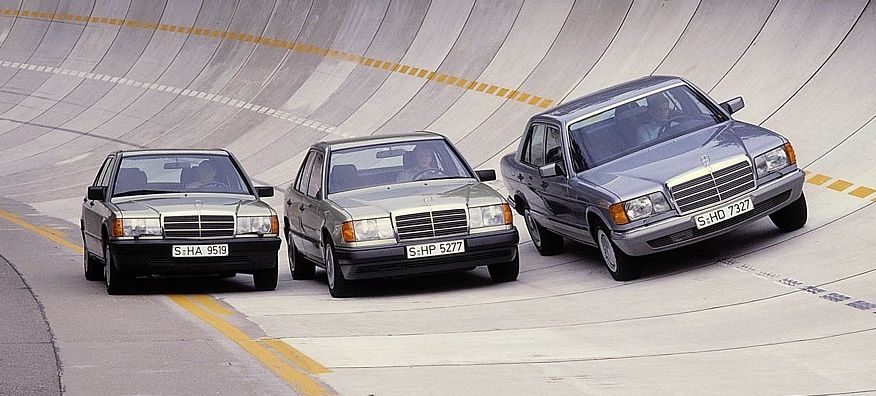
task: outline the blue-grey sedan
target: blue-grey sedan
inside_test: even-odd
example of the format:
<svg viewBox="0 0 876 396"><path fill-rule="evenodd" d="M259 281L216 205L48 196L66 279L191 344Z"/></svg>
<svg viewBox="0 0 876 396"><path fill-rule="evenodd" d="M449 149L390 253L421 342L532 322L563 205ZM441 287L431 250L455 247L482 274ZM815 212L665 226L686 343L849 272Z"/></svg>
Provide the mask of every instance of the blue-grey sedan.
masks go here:
<svg viewBox="0 0 876 396"><path fill-rule="evenodd" d="M800 229L807 222L807 208L803 191L804 173L797 167L794 150L787 138L761 127L735 120L730 116L744 106L741 96L718 104L688 81L677 77L649 76L605 89L567 103L532 117L528 123L517 152L501 158L501 172L515 210L523 215L535 246L541 255L555 254L563 250L563 237L600 248L601 257L614 279L629 280L639 277L640 268L635 257L676 248L721 235L767 216L782 232Z"/></svg>

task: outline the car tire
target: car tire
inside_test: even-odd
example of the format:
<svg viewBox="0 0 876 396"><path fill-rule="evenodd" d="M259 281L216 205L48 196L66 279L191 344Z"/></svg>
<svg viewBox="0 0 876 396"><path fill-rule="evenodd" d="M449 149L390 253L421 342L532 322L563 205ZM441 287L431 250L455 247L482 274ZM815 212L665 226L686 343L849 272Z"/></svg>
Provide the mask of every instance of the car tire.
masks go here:
<svg viewBox="0 0 876 396"><path fill-rule="evenodd" d="M339 265L335 259L333 246L329 243L324 243L324 250L325 265L328 282L328 285L331 296L335 298L342 298L351 297L357 295L356 282L345 279Z"/></svg>
<svg viewBox="0 0 876 396"><path fill-rule="evenodd" d="M799 198L785 207L769 215L771 220L777 228L784 232L788 232L796 230L804 226L808 218L808 212L805 197L802 193Z"/></svg>
<svg viewBox="0 0 876 396"><path fill-rule="evenodd" d="M104 280L104 270L103 265L100 261L95 258L88 252L87 247L84 250L84 272L85 278L89 281L99 281Z"/></svg>
<svg viewBox="0 0 876 396"><path fill-rule="evenodd" d="M610 238L610 233L604 225L599 224L595 236L600 254L602 260L612 277L617 281L627 281L635 279L640 276L640 267L634 257L628 255L621 250Z"/></svg>
<svg viewBox="0 0 876 396"><path fill-rule="evenodd" d="M553 232L546 229L537 223L533 217L529 208L524 208L524 218L533 243L540 255L545 256L554 255L560 253L563 249L564 242L563 237Z"/></svg>
<svg viewBox="0 0 876 396"><path fill-rule="evenodd" d="M259 291L271 291L276 289L278 282L278 260L274 258L271 268L254 271L253 278L255 289Z"/></svg>
<svg viewBox="0 0 876 396"><path fill-rule="evenodd" d="M488 269L492 280L495 283L509 282L517 279L519 274L519 256L515 254L515 258L511 262L488 265Z"/></svg>
<svg viewBox="0 0 876 396"><path fill-rule="evenodd" d="M117 268L116 261L111 252L108 243L104 249L105 258L104 267L104 279L107 292L110 295L121 295L128 292L133 277Z"/></svg>
<svg viewBox="0 0 876 396"><path fill-rule="evenodd" d="M291 235L291 231L287 231L287 253L290 271L293 279L298 280L312 279L315 274L315 264L309 260L305 259L295 245Z"/></svg>

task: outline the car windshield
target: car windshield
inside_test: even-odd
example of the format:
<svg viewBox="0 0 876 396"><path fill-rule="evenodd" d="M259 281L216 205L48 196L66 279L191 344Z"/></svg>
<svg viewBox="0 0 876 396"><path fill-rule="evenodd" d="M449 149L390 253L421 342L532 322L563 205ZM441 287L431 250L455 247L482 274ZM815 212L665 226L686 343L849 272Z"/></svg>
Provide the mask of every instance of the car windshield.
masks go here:
<svg viewBox="0 0 876 396"><path fill-rule="evenodd" d="M251 194L240 172L228 156L224 155L196 154L150 154L123 157L113 190L113 196L118 197L149 194L172 193L193 193L197 192Z"/></svg>
<svg viewBox="0 0 876 396"><path fill-rule="evenodd" d="M374 186L414 181L453 178L473 178L469 170L453 149L442 139L432 139L398 143L374 145L331 151L328 185L329 194Z"/></svg>
<svg viewBox="0 0 876 396"><path fill-rule="evenodd" d="M712 105L685 85L680 85L615 107L570 125L569 129L571 141L570 151L577 169L585 169L584 164L594 167L656 144L727 120L726 116L714 109Z"/></svg>

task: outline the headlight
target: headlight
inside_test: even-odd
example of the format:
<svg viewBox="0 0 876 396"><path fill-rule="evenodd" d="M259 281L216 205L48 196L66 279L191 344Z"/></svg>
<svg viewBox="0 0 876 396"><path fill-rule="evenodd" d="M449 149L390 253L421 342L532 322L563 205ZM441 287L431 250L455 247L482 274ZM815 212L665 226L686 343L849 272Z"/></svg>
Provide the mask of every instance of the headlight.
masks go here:
<svg viewBox="0 0 876 396"><path fill-rule="evenodd" d="M159 219L155 218L149 218L147 219L117 219L114 221L113 234L116 237L129 237L152 236L162 236L162 231Z"/></svg>
<svg viewBox="0 0 876 396"><path fill-rule="evenodd" d="M755 158L755 165L758 178L764 177L770 173L783 168L791 164L796 162L793 149L789 143L783 146L773 149Z"/></svg>
<svg viewBox="0 0 876 396"><path fill-rule="evenodd" d="M278 218L273 214L272 216L256 216L238 217L237 220L235 234L239 235L248 234L256 234L260 235L269 234L278 234L279 230Z"/></svg>
<svg viewBox="0 0 876 396"><path fill-rule="evenodd" d="M621 225L653 215L665 212L671 209L668 202L662 192L656 192L651 194L623 202L611 205L609 209L616 224Z"/></svg>
<svg viewBox="0 0 876 396"><path fill-rule="evenodd" d="M342 236L346 242L367 241L386 239L395 239L394 231L389 217L384 218L369 219L363 220L350 221L342 223Z"/></svg>
<svg viewBox="0 0 876 396"><path fill-rule="evenodd" d="M470 220L469 221L470 228L477 228L497 226L510 225L513 223L513 216L510 207L507 203L505 203L498 205L494 205L470 208L469 213Z"/></svg>

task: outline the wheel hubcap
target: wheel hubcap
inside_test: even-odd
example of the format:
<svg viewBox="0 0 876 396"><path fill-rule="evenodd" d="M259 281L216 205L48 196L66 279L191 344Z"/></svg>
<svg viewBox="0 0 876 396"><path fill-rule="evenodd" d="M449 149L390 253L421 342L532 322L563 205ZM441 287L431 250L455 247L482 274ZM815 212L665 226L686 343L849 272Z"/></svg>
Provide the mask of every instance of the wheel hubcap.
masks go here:
<svg viewBox="0 0 876 396"><path fill-rule="evenodd" d="M541 247L541 240L539 231L537 225L531 215L530 211L527 209L525 212L525 221L530 234L531 238L533 242L537 247Z"/></svg>
<svg viewBox="0 0 876 396"><path fill-rule="evenodd" d="M615 254L609 238L604 231L600 229L598 232L599 245L600 251L603 257L604 261L611 272L617 272L617 264Z"/></svg>
<svg viewBox="0 0 876 396"><path fill-rule="evenodd" d="M329 287L330 289L334 289L335 280L334 271L335 271L333 258L333 254L330 248L326 247L325 258L326 269Z"/></svg>

